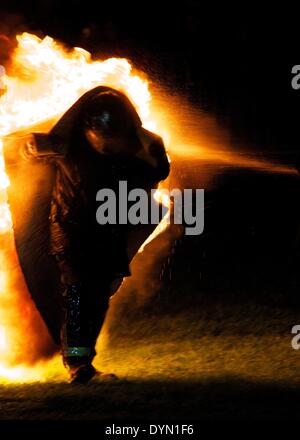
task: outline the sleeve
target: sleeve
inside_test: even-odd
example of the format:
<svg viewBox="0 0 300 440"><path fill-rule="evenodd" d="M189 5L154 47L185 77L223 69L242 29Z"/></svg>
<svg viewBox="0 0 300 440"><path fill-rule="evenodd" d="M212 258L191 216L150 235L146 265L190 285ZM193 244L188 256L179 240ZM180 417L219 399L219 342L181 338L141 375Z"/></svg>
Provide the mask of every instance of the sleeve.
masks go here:
<svg viewBox="0 0 300 440"><path fill-rule="evenodd" d="M170 165L168 157L165 148L164 143L161 137L141 127L138 131L139 138L142 145L142 149L137 152L136 157L143 161L148 164L149 172L152 176L152 179L156 182L166 179L169 174L170 170Z"/></svg>
<svg viewBox="0 0 300 440"><path fill-rule="evenodd" d="M170 165L166 152L162 139L159 139L155 141L149 146L149 152L151 156L154 160L155 165L153 167L153 173L156 181L160 181L165 179L168 177L170 170Z"/></svg>

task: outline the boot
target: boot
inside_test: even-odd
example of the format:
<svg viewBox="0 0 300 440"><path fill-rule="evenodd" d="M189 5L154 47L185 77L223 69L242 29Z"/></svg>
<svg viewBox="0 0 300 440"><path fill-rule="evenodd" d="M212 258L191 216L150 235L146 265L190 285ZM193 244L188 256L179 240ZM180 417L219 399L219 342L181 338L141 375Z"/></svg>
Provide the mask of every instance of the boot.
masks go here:
<svg viewBox="0 0 300 440"><path fill-rule="evenodd" d="M84 383L91 379L97 373L92 365L92 361L96 353L94 348L91 344L90 336L91 330L91 323L87 316L87 308L83 301L87 297L87 293L82 283L77 283L66 288L63 295L64 311L64 319L62 327L61 336L63 362L70 374L71 382L80 382Z"/></svg>

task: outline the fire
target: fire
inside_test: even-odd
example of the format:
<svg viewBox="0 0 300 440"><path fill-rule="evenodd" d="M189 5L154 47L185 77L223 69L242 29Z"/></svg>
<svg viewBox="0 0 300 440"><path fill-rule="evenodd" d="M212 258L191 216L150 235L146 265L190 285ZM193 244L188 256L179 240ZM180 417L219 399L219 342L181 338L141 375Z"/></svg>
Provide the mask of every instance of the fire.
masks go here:
<svg viewBox="0 0 300 440"><path fill-rule="evenodd" d="M111 58L104 61L92 61L90 53L80 48L75 48L70 52L59 45L50 37L46 37L42 40L35 36L28 33L24 33L16 38L19 43L14 55L13 64L17 76L8 76L6 80L7 92L2 100L2 105L0 111L0 135L6 134L20 128L25 127L50 118L57 117L75 102L78 97L88 90L102 84L113 87L126 92L135 104L146 128L150 129L156 129L156 123L149 119L149 103L151 99L147 81L134 74L132 67L126 59Z"/></svg>
<svg viewBox="0 0 300 440"><path fill-rule="evenodd" d="M13 245L12 223L6 193L9 182L5 173L1 137L46 120L48 130L70 106L85 92L99 85L107 85L126 93L135 105L141 117L144 127L161 135L168 144L170 139L168 128L172 129L172 149L173 157L179 156L191 160L201 158L249 167L253 167L278 172L295 172L290 167L282 167L234 153L227 146L226 134L213 126L212 130L221 133L220 140L214 142L199 126L198 122L209 125L208 115L189 113L190 104L174 97L172 93L157 105L150 108L152 98L147 81L141 73L137 74L126 59L114 58L103 60L93 60L90 53L80 48L68 50L49 37L41 39L34 35L24 33L17 37L18 45L13 55L12 65L9 73L5 79L5 92L0 99L0 380L22 382L64 377L63 369L59 365L57 359L31 366L33 359L28 357L27 349L34 346L33 331L28 323L28 311L25 304L18 302L18 288L12 282L11 269L16 258ZM169 207L170 202L163 192L158 190L156 198ZM168 214L148 241L160 232L168 222ZM189 120L197 120L197 130L189 126ZM170 119L163 114L161 108L168 106Z"/></svg>
<svg viewBox="0 0 300 440"><path fill-rule="evenodd" d="M13 248L12 221L7 200L6 190L9 185L8 177L5 173L1 137L43 121L49 121L48 128L85 92L99 85L107 85L124 92L128 95L138 110L145 128L159 132L156 121L150 118L150 106L151 96L146 79L134 73L131 65L126 59L112 58L102 61L93 61L89 52L79 47L69 51L49 37L41 39L34 35L27 33L17 36L18 45L13 55L13 61L11 71L5 78L6 93L0 98L0 241L1 245L0 258L0 378L10 381L27 381L40 380L49 376L49 362L47 368L43 365L32 367L25 366L28 362L26 351L26 347L32 345L30 332L20 326L19 318L22 314L26 314L26 310L17 310L18 306L15 297L16 293L11 285L10 268L9 260L10 256L8 249ZM22 341L21 366L12 353Z"/></svg>

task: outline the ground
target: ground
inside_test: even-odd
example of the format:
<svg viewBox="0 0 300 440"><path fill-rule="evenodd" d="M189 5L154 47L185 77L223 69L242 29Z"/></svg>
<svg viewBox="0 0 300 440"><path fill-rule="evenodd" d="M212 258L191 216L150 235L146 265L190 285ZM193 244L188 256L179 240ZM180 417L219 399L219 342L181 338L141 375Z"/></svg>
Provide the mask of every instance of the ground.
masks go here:
<svg viewBox="0 0 300 440"><path fill-rule="evenodd" d="M217 419L299 419L300 409L300 352L292 349L291 342L292 338L291 329L297 322L298 313L276 307L272 308L252 303L221 305L215 300L192 310L182 310L170 315L152 312L123 317L122 323L115 327L118 315L103 336L95 364L101 370L116 373L120 379L116 381L94 381L87 385L72 386L66 383L64 373L58 365L59 359L55 361L52 376L45 382L26 384L0 384L0 418L19 420L123 420L132 419L149 420L160 419L178 421Z"/></svg>

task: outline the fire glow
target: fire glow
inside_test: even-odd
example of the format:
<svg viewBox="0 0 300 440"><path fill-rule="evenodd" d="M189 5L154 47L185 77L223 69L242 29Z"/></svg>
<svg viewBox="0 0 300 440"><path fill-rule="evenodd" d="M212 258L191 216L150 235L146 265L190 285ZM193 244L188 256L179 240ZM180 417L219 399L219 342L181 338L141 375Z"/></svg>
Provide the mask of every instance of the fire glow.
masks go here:
<svg viewBox="0 0 300 440"><path fill-rule="evenodd" d="M152 98L147 81L142 74L136 74L127 59L113 58L102 61L92 60L91 55L83 49L78 48L68 51L48 36L42 40L31 34L25 33L17 37L18 45L13 55L11 70L5 79L6 93L0 97L0 381L15 382L28 382L40 380L58 380L65 376L64 370L57 357L45 363L30 355L36 345L44 343L41 335L45 330L38 314L31 302L29 294L20 301L19 291L26 289L23 281L23 285L14 283L12 272L17 263L13 242L12 222L8 205L6 190L9 184L4 167L1 137L45 121L44 128L49 130L63 113L85 92L99 85L107 85L126 93L135 105L142 120L144 127L161 135L168 146L172 143L171 151L174 159L178 156L191 162L196 159L202 159L247 167L252 167L272 172L294 173L294 169L258 160L230 150L230 142L225 132L220 129L208 115L197 111L193 112L189 103L171 93L159 96L156 106L150 103ZM170 202L161 191L157 191L156 199L169 206ZM147 242L164 229L164 224L160 223ZM219 136L217 140L211 135L212 131ZM162 113L162 108L167 108L168 115ZM161 88L153 91L160 95ZM189 125L189 121L196 122L195 126ZM211 126L210 131L204 129Z"/></svg>
<svg viewBox="0 0 300 440"><path fill-rule="evenodd" d="M43 121L50 121L48 128L85 92L99 85L107 85L126 93L135 105L143 122L144 127L159 133L156 121L150 119L150 111L149 106L151 99L147 81L139 75L134 74L132 67L126 59L113 58L102 61L93 61L89 52L77 47L69 52L48 36L42 40L34 35L24 33L17 37L18 45L13 55L12 73L5 78L6 92L0 99L0 239L1 243L0 264L0 380L25 382L39 380L49 376L50 361L45 365L28 366L29 362L26 352L31 345L32 330L28 332L28 322L20 326L19 317L23 313L13 296L15 292L10 282L10 265L8 248L13 249L12 221L7 200L6 190L9 184L8 178L5 173L1 137L33 125ZM162 230L161 224L156 234ZM167 133L160 133L165 137ZM34 306L29 303L29 308Z"/></svg>

